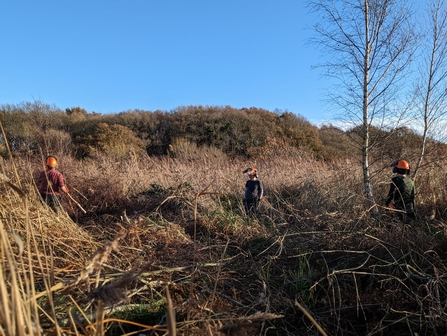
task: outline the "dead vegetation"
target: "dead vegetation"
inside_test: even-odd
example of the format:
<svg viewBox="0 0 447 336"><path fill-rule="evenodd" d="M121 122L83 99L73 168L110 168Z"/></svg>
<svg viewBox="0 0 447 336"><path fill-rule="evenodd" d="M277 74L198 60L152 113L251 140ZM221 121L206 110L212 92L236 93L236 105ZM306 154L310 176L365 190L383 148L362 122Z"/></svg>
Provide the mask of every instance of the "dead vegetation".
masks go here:
<svg viewBox="0 0 447 336"><path fill-rule="evenodd" d="M232 160L219 153L210 151L205 155L190 153L181 157L157 158L130 154L126 159L117 161L107 156L100 156L83 161L60 156L60 168L67 180L73 197L86 212L67 197L63 199L67 214L57 216L40 202L32 177L43 167L40 159L1 160L0 207L1 254L0 291L2 308L0 312L0 335L321 335L438 335L447 333L447 227L445 223L446 173L422 174L416 185L418 220L404 225L380 205L381 221L372 218L364 195L360 168L348 161L326 164L302 156L282 157L254 162ZM243 212L241 197L245 179L241 170L253 165L257 167L266 190L258 218L247 218ZM375 174L376 194L385 197L390 176L388 169Z"/></svg>

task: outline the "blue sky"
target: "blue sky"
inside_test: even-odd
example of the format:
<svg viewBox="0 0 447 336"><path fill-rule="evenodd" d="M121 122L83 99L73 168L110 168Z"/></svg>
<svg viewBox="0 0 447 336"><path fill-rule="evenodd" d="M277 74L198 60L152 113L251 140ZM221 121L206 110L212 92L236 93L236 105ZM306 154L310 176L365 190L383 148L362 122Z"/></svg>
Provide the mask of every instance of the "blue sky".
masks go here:
<svg viewBox="0 0 447 336"><path fill-rule="evenodd" d="M47 1L13 0L0 2L0 78L0 104L18 104L22 102L39 101L62 108L80 106L89 112L112 113L134 109L170 111L180 106L194 105L231 106L235 108L256 107L273 111L277 109L299 114L314 124L333 118L322 103L326 83L311 66L317 63L318 52L305 45L311 32L305 29L312 21L302 0L228 0L224 1L210 0L139 0Z"/></svg>

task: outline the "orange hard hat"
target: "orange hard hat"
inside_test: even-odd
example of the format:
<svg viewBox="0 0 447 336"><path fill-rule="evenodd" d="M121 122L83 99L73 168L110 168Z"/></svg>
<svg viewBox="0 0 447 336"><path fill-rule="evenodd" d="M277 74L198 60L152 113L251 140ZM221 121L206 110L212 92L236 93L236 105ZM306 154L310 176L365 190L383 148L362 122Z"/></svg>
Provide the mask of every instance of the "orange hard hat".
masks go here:
<svg viewBox="0 0 447 336"><path fill-rule="evenodd" d="M50 155L47 159L46 164L47 167L52 168L58 168L58 164L56 158L55 158L51 156Z"/></svg>
<svg viewBox="0 0 447 336"><path fill-rule="evenodd" d="M399 160L397 163L396 167L400 169L409 170L410 170L410 166L408 162L404 160Z"/></svg>
<svg viewBox="0 0 447 336"><path fill-rule="evenodd" d="M257 169L253 167L249 168L248 168L242 172L245 173L250 176L253 176L257 174Z"/></svg>

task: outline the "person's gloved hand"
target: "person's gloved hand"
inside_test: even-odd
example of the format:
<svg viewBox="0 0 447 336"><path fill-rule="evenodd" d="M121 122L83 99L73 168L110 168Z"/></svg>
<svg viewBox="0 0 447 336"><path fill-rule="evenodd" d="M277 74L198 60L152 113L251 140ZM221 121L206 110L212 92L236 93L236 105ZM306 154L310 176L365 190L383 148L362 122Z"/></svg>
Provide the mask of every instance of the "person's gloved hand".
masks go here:
<svg viewBox="0 0 447 336"><path fill-rule="evenodd" d="M70 192L68 188L66 186L65 189L65 193L69 194L68 193Z"/></svg>
<svg viewBox="0 0 447 336"><path fill-rule="evenodd" d="M395 206L393 204L389 204L387 207L390 209L395 209Z"/></svg>

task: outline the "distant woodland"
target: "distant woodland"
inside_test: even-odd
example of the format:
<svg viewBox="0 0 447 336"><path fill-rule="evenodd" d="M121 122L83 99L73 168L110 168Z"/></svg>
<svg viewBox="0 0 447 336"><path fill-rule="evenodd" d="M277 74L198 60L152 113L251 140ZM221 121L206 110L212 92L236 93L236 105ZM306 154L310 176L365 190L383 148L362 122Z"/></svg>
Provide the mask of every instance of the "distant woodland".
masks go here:
<svg viewBox="0 0 447 336"><path fill-rule="evenodd" d="M133 110L112 114L91 113L80 107L65 108L65 111L41 102L28 102L15 105L0 105L0 119L4 132L0 139L0 155L5 158L9 157L8 146L13 156L32 155L70 155L77 159L91 158L99 154L108 154L118 159L126 157L130 152L155 156L182 156L187 151L205 152L220 151L232 158L265 159L280 155L297 156L308 155L317 160L328 161L350 158L361 158L361 126L343 130L330 124L317 127L301 116L290 112L272 111L253 107L238 109L227 106L189 106L179 107L172 111L155 111ZM370 130L372 143L371 151L372 159L386 165L399 157L415 158L421 145L421 137L410 128L384 129L373 127ZM447 153L447 145L431 139L429 142L432 156L438 160Z"/></svg>

